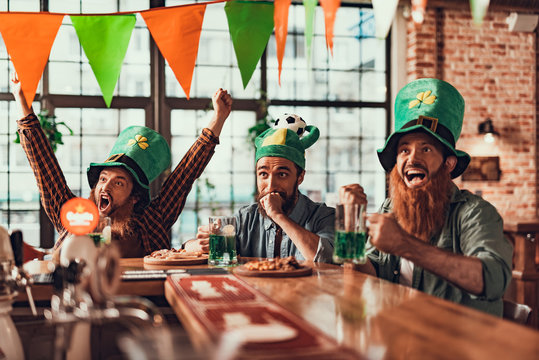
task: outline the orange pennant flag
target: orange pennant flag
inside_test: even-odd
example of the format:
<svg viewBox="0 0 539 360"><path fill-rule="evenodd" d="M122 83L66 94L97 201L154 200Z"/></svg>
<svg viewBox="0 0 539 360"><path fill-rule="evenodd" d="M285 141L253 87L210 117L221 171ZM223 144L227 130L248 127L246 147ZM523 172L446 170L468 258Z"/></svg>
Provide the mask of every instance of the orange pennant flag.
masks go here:
<svg viewBox="0 0 539 360"><path fill-rule="evenodd" d="M330 50L333 56L333 38L334 24L337 10L340 6L341 0L319 0L324 12L326 33L326 42L327 46Z"/></svg>
<svg viewBox="0 0 539 360"><path fill-rule="evenodd" d="M291 4L291 0L274 0L274 13L275 35L276 43L277 47L278 69L278 76L279 86L281 83L281 79L282 63L285 51L286 42L288 27L288 18L289 8Z"/></svg>
<svg viewBox="0 0 539 360"><path fill-rule="evenodd" d="M40 80L49 56L54 41L64 16L63 14L34 13L10 13L0 13L0 31L9 55L20 80L24 96L28 105L31 106L33 100Z"/></svg>
<svg viewBox="0 0 539 360"><path fill-rule="evenodd" d="M197 56L201 30L205 12L206 4L199 4L195 5L180 6L175 8L164 8L140 12L149 30L161 53L168 63L184 91L188 100L196 60Z"/></svg>

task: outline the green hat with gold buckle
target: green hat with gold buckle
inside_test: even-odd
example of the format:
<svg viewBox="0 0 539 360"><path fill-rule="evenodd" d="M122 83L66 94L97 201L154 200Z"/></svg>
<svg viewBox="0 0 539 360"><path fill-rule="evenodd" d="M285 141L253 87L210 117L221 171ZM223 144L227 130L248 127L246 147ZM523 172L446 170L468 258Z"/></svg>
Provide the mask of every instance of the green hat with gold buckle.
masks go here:
<svg viewBox="0 0 539 360"><path fill-rule="evenodd" d="M457 165L451 173L452 178L458 177L467 167L471 159L469 155L462 151L455 149L455 145L460 135L463 122L465 102L458 90L450 84L441 80L430 78L423 78L411 82L402 88L397 95L395 102L395 132L389 136L383 148L377 150L380 163L388 173L396 164L397 146L400 138L405 134L420 131L428 133L435 138L447 149L447 153L457 157Z"/></svg>
<svg viewBox="0 0 539 360"><path fill-rule="evenodd" d="M122 167L127 170L131 174L138 185L147 190L147 198L141 200L143 207L148 206L150 199L149 184L171 165L171 155L169 146L166 140L157 132L147 127L141 126L132 126L123 130L119 135L109 155L108 159L101 163L91 163L87 170L88 181L91 188L95 186L104 167Z"/></svg>
<svg viewBox="0 0 539 360"><path fill-rule="evenodd" d="M261 157L279 157L287 159L293 162L302 169L305 169L305 150L315 143L318 139L320 134L318 127L307 125L301 139L297 132L288 128L269 128L261 134L255 139L256 152L255 159L256 163Z"/></svg>

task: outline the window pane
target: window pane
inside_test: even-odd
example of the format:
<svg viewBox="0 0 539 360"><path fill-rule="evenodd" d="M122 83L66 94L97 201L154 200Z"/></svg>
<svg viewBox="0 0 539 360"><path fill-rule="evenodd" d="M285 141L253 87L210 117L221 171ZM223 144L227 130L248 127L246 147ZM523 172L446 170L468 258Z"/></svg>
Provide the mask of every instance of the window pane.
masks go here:
<svg viewBox="0 0 539 360"><path fill-rule="evenodd" d="M299 114L306 122L319 128L320 138L306 153L306 178L299 188L314 201L323 201L332 197L341 185L360 181L369 197L369 206L378 207L385 195L385 175L377 159L376 150L384 144L387 133L386 97L387 93L386 42L375 38L372 9L348 6L339 9L335 23L333 56L326 47L324 14L320 6L316 9L312 47L309 54L305 46L305 14L303 6L297 3L290 7L287 39L280 84L274 35L269 39L264 61L259 61L248 85L244 88L230 36L223 3L207 5L190 90L190 101L178 103L176 98L185 98L185 93L169 66L165 61L165 100L159 104L163 94L151 94L152 89L159 90L160 86L151 83L160 76L151 76L150 34L140 14L136 14L136 23L113 95L123 97L109 109L105 108L101 91L74 29L69 16L65 17L53 45L48 64L47 105L54 110L58 122L63 122L73 130L73 137L62 127L64 145L59 146L56 154L69 186L75 194L86 197L90 193L85 172L89 163L106 159L120 131L130 125L143 125L147 122L159 129L168 129L168 124L162 124L170 109L172 166L176 166L211 118L211 97L218 88L225 88L233 95L235 109L226 122L213 158L187 197L185 209L172 231L172 243L175 247L196 234L196 226L207 223L209 214L231 214L241 206L251 203L256 190L255 163L255 150L249 134L261 105L268 106L269 117L274 119L286 112ZM38 203L36 183L21 146L14 143L18 110L12 101L0 101L0 114L9 121L0 122L0 216L2 224L19 224L33 240L39 237ZM84 14L146 10L150 5L147 0L81 0L48 0L50 12ZM9 94L11 65L4 43L0 39L0 95ZM39 11L39 0L0 0L0 11ZM166 6L192 4L193 0L166 0ZM32 105L39 113L42 85L40 81L37 100ZM297 101L305 102L310 106L297 106ZM261 102L261 97L267 97L268 103ZM364 102L370 102L369 107L362 107Z"/></svg>
<svg viewBox="0 0 539 360"><path fill-rule="evenodd" d="M358 101L385 101L385 41L374 38L371 28L367 25L374 22L371 9L351 8L341 9L337 13L332 56L326 45L323 12L321 8L317 8L315 24L315 35L312 40L312 46L309 63L308 56L305 51L305 41L303 37L304 21L303 6L291 6L291 13L298 14L293 18L299 20L291 26L289 21L289 28L284 57L282 62L281 85L278 81L278 64L274 35L268 43L268 94L270 98L305 100L303 99ZM379 74L368 76L374 70L379 70ZM376 84L375 92L369 91ZM361 89L368 90L363 94ZM305 96L311 93L315 96Z"/></svg>

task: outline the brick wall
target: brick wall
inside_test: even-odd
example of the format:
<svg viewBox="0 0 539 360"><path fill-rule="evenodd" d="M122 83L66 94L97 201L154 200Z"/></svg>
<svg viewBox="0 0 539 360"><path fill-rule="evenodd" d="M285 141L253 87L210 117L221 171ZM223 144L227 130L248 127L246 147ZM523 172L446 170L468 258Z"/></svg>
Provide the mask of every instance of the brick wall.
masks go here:
<svg viewBox="0 0 539 360"><path fill-rule="evenodd" d="M462 181L461 177L455 181L459 187L475 192L481 192L483 197L494 205L504 218L534 217L538 215L538 176L539 172L537 142L539 138L537 130L538 109L537 74L539 59L537 33L510 32L505 20L509 12L489 11L481 27L474 27L469 10L429 9L425 21L419 28L410 21L407 26L408 38L408 52L407 56L408 80L424 77L438 77L451 83L460 91L466 102L464 125L457 147L473 156L500 156L501 181ZM478 123L488 118L492 119L495 129L501 134L493 145L486 144L478 133Z"/></svg>

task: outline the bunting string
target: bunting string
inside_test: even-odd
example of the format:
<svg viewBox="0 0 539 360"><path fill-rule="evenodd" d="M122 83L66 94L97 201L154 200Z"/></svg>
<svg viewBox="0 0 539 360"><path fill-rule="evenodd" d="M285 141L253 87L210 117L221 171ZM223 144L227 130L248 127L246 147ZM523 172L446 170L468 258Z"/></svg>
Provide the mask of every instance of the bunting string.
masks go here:
<svg viewBox="0 0 539 360"><path fill-rule="evenodd" d="M286 41L288 24L288 14L291 0L260 1L216 0L212 1L135 11L94 14L79 14L40 12L0 12L0 32L12 63L21 80L23 93L29 104L33 101L53 44L64 17L69 16L102 93L106 106L110 106L122 65L136 21L135 14L140 14L157 46L170 67L188 99L198 51L205 11L208 5L226 2L225 9L230 34L237 60L244 88L247 86L274 29L277 46L277 55L279 67L279 86L281 82L281 73ZM332 54L333 40L333 29L336 12L340 5L340 0L320 0L325 17L326 43ZM306 1L307 36L308 62L310 67L310 52L312 33L312 20L317 0ZM31 56L27 55L31 48Z"/></svg>

